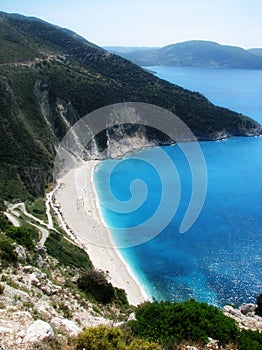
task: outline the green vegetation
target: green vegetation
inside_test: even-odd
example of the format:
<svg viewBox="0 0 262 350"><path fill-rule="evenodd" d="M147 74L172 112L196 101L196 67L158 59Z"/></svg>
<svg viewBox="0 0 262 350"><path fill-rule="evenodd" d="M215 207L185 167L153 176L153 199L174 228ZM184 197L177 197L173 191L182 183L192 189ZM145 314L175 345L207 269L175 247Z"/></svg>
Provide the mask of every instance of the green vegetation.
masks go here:
<svg viewBox="0 0 262 350"><path fill-rule="evenodd" d="M37 238L38 240L39 235L37 230L31 227L24 228L22 227L15 227L11 226L13 227L8 228L5 232L6 235L15 241L20 245L24 246L25 247L29 250L33 250L35 246L36 242Z"/></svg>
<svg viewBox="0 0 262 350"><path fill-rule="evenodd" d="M66 266L74 267L79 269L83 269L92 268L92 264L87 253L82 249L77 246L68 240L61 234L54 231L51 231L45 243L47 249L47 253L58 260L59 264Z"/></svg>
<svg viewBox="0 0 262 350"><path fill-rule="evenodd" d="M0 261L2 266L5 267L9 266L10 265L17 265L18 261L17 253L16 253L14 245L12 240L4 235L0 233Z"/></svg>
<svg viewBox="0 0 262 350"><path fill-rule="evenodd" d="M107 279L106 274L102 271L94 270L90 269L85 272L81 277L77 280L78 288L87 294L87 296L91 296L93 298L98 302L103 303L101 304L106 304L114 302L122 306L128 306L128 303L125 291L121 289L114 287Z"/></svg>
<svg viewBox="0 0 262 350"><path fill-rule="evenodd" d="M86 349L91 350L161 350L161 348L158 344L150 342L140 339L133 339L128 333L124 332L118 328L114 327L98 326L99 327L88 328L84 329L78 336L76 342L76 350L82 350Z"/></svg>
<svg viewBox="0 0 262 350"><path fill-rule="evenodd" d="M1 296L4 292L5 287L1 284L0 285L0 294Z"/></svg>
<svg viewBox="0 0 262 350"><path fill-rule="evenodd" d="M0 213L0 232L3 231L1 232L6 232L4 231L10 228L14 226L9 222L9 221L5 215L1 212Z"/></svg>
<svg viewBox="0 0 262 350"><path fill-rule="evenodd" d="M262 317L262 294L260 294L257 298L257 305L256 314Z"/></svg>
<svg viewBox="0 0 262 350"><path fill-rule="evenodd" d="M44 221L46 220L46 212L45 199L43 198L38 198L32 202L27 201L26 204L27 211L33 215Z"/></svg>
<svg viewBox="0 0 262 350"><path fill-rule="evenodd" d="M242 330L240 334L238 345L238 350L262 350L262 335L259 331L243 330Z"/></svg>
<svg viewBox="0 0 262 350"><path fill-rule="evenodd" d="M10 265L15 265L18 263L18 259L17 254L15 250L14 242L11 238L6 236L4 233L5 232L12 229L14 227L0 211L0 262L0 266L5 267L6 267Z"/></svg>
<svg viewBox="0 0 262 350"><path fill-rule="evenodd" d="M216 307L203 303L199 303L193 300L189 300L182 303L158 302L148 302L139 306L136 312L136 321L130 321L128 324L135 335L153 341L157 341L165 345L177 344L185 340L190 341L200 341L207 344L208 337L219 340L221 344L226 344L236 339L239 333L239 331L234 320L227 317Z"/></svg>

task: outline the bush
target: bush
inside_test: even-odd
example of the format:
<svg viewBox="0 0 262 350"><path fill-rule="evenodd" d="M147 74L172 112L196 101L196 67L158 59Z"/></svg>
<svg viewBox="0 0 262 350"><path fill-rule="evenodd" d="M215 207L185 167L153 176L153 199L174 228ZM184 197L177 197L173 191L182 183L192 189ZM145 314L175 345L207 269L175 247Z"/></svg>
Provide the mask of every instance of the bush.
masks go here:
<svg viewBox="0 0 262 350"><path fill-rule="evenodd" d="M0 285L0 294L1 296L4 292L5 287L1 284Z"/></svg>
<svg viewBox="0 0 262 350"><path fill-rule="evenodd" d="M16 265L18 261L18 259L17 254L14 247L13 242L11 239L2 234L0 234L0 259L4 267L11 265L9 264Z"/></svg>
<svg viewBox="0 0 262 350"><path fill-rule="evenodd" d="M161 350L161 348L159 344L140 339L136 339L128 346L127 346L126 350Z"/></svg>
<svg viewBox="0 0 262 350"><path fill-rule="evenodd" d="M79 288L83 291L88 295L92 296L95 300L103 304L111 303L114 301L119 304L128 306L128 303L125 292L124 290L118 288L114 288L112 284L107 281L106 274L102 271L89 269L86 273L79 278L77 282Z"/></svg>
<svg viewBox="0 0 262 350"><path fill-rule="evenodd" d="M262 350L262 334L257 331L246 330L242 330L240 334L240 336L238 344L238 350Z"/></svg>
<svg viewBox="0 0 262 350"><path fill-rule="evenodd" d="M157 341L166 344L179 343L184 340L189 341L200 341L206 343L209 337L219 340L221 344L225 344L232 340L235 340L239 333L235 321L225 316L220 310L213 306L203 303L199 303L193 300L189 300L182 303L159 302L145 303L139 306L136 312L136 321L130 321L128 324L135 335L153 341Z"/></svg>
<svg viewBox="0 0 262 350"><path fill-rule="evenodd" d="M4 215L4 214L0 212L0 231L1 229L4 233L8 228L13 227L13 226Z"/></svg>
<svg viewBox="0 0 262 350"><path fill-rule="evenodd" d="M44 198L37 198L39 199L35 199L34 202L27 202L26 205L28 212L41 219L44 220L46 219L46 209L45 202Z"/></svg>
<svg viewBox="0 0 262 350"><path fill-rule="evenodd" d="M132 338L129 334L116 327L97 326L99 327L88 328L84 329L78 336L76 340L76 350L82 350L86 349L91 350L161 350L161 348L158 344L150 342L146 340L140 339L136 339Z"/></svg>
<svg viewBox="0 0 262 350"><path fill-rule="evenodd" d="M123 350L126 348L123 333L119 328L108 327L104 326L99 326L94 328L86 328L78 335L77 339L77 343L76 350L82 350L86 349L91 350Z"/></svg>
<svg viewBox="0 0 262 350"><path fill-rule="evenodd" d="M6 235L13 239L15 241L19 244L29 249L29 250L33 250L34 246L35 246L34 241L34 240L38 234L35 229L31 228L28 228L26 229L22 227L11 227L5 231Z"/></svg>
<svg viewBox="0 0 262 350"><path fill-rule="evenodd" d="M54 231L51 231L45 243L47 249L47 253L58 260L61 265L73 267L81 269L92 268L92 263L89 258L88 254L85 251L74 244L68 241L60 234Z"/></svg>
<svg viewBox="0 0 262 350"><path fill-rule="evenodd" d="M257 298L257 303L256 314L262 317L262 294L260 294Z"/></svg>

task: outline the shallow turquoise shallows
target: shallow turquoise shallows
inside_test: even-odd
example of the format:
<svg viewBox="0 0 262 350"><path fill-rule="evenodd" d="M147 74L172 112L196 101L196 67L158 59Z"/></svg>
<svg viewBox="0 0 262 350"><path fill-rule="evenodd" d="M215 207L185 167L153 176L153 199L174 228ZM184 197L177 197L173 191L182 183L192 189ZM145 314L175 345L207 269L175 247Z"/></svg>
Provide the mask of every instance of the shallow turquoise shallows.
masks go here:
<svg viewBox="0 0 262 350"><path fill-rule="evenodd" d="M257 295L262 292L262 227L261 223L262 205L262 185L261 181L262 167L262 137L248 138L241 137L217 142L200 142L207 164L208 180L207 196L200 216L190 230L183 234L179 234L179 228L189 202L192 186L190 169L182 152L178 146L162 147L173 161L178 172L180 181L181 195L178 208L172 221L159 235L145 243L138 246L119 250L122 254L150 295L155 298L169 300L183 300L192 297L199 301L204 301L220 306L230 303L254 302ZM105 202L108 194L105 179L109 174L112 162L117 165L110 178L111 190L118 199L124 201L130 199L130 183L139 177L148 185L148 196L142 207L131 214L120 214L109 210L101 205L103 216L108 225L116 228L134 226L146 221L155 211L161 199L161 182L157 172L146 162L128 156L121 160L110 160L101 162L94 174L95 185L101 202ZM262 94L262 78L259 86L254 71L224 70L224 84L231 79L228 75L244 74L247 78L249 72L246 101L241 96L241 103L246 104L242 111L259 120L262 116L260 108L262 98L255 103L250 89L252 79L257 86L257 95ZM188 70L190 74L185 80L198 81L194 90L204 91L201 89L208 79L218 86L212 90L219 90L222 78L215 80L216 75L221 74L221 70L161 67L159 76L163 70ZM231 96L229 86L224 100L219 103L229 108L228 100L237 104L240 95L233 87ZM150 160L156 150L152 148L139 151L138 156ZM172 174L167 171L161 181L172 182ZM110 229L117 244L121 244L121 236L116 235L116 230ZM170 80L174 81L176 73L172 71ZM186 82L176 81L187 88ZM251 94L251 101L249 106L248 94ZM262 75L261 70L255 73ZM241 111L241 104L237 110ZM153 67L157 72L157 67Z"/></svg>

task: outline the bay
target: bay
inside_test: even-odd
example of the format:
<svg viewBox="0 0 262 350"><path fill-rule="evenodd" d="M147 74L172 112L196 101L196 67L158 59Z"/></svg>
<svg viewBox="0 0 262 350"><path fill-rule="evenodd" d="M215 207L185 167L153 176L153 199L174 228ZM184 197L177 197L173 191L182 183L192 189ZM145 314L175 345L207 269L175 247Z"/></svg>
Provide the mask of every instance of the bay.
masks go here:
<svg viewBox="0 0 262 350"><path fill-rule="evenodd" d="M181 198L174 218L160 234L143 244L119 250L153 299L176 301L191 298L220 306L227 304L237 304L245 302L255 302L256 296L262 292L262 250L261 246L262 236L261 220L262 204L262 186L261 182L262 164L262 137L246 138L240 137L217 142L200 142L207 166L208 176L207 196L202 210L197 220L190 230L183 234L179 234L179 227L188 205L192 188L191 172L186 159L178 146L170 146L162 148L173 161L177 169L181 185ZM150 169L150 159L154 156L155 148L149 148L132 154L121 160L111 160L100 162L95 175L95 183L105 221L112 227L111 232L116 243L121 243L121 236L117 235L117 228L135 226L148 219L154 212L161 197L161 181L172 181L172 175L167 171L160 180L157 169ZM103 206L108 194L105 179L110 176L110 190L119 200L126 201L130 198L130 184L139 177L148 185L148 199L142 207L130 214L117 213ZM205 74L206 70L194 68L187 80L198 81L198 86L193 90L200 91L210 77L210 70ZM245 106L250 105L250 113L242 112L249 115L260 109L260 99L256 105L248 102L247 93ZM232 94L227 93L221 105L228 107L226 104L235 98L236 90L232 88ZM257 93L261 94L262 88L261 84L257 88ZM224 84L226 87L229 77L225 76ZM111 173L112 162L116 169ZM222 72L213 71L215 75ZM171 73L170 82L174 78ZM199 75L202 80L196 80ZM261 117L257 114L257 121ZM250 71L251 77L254 71ZM155 67L150 68L156 71Z"/></svg>

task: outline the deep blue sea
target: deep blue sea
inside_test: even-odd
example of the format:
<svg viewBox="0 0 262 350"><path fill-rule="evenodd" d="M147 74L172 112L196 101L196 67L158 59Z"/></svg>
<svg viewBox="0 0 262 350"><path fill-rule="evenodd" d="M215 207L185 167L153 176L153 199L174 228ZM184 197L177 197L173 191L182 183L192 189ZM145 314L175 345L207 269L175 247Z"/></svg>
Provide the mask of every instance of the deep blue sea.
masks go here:
<svg viewBox="0 0 262 350"><path fill-rule="evenodd" d="M179 146L161 147L172 160L176 167L180 182L181 195L175 216L165 229L155 237L138 246L120 249L122 254L150 295L157 299L177 301L193 298L220 306L230 303L254 302L257 295L262 292L262 215L262 184L261 180L262 168L262 137L248 138L241 137L217 142L201 142L200 145L206 161L208 177L206 199L198 219L190 229L183 234L179 233L179 228L189 202L192 189L192 178L189 165ZM111 160L100 162L94 178L104 218L110 227L115 242L121 246L121 236L117 228L133 227L147 221L156 210L162 194L161 182L165 181L172 191L172 179L176 180L176 175L164 169L160 179L157 171L150 164L152 159L157 156L157 149L150 148L130 154L122 160ZM187 88L203 93L213 102L226 107L233 108L262 122L262 71L230 70L190 68L150 67L158 76ZM122 202L130 199L130 184L137 179L141 179L147 184L148 192L147 198L143 205L132 213L125 214L112 211L104 206L108 197L108 189L106 179L110 177L111 192ZM110 173L113 164L115 170Z"/></svg>
<svg viewBox="0 0 262 350"><path fill-rule="evenodd" d="M145 67L154 72L157 76L170 82L181 86L190 90L199 92L203 94L212 102L219 106L223 106L238 112L245 114L262 123L262 70L228 69L201 68L189 67L181 67L151 66L153 67Z"/></svg>

